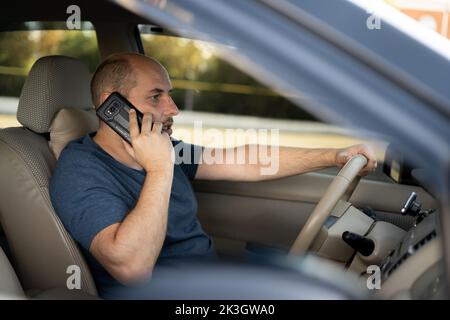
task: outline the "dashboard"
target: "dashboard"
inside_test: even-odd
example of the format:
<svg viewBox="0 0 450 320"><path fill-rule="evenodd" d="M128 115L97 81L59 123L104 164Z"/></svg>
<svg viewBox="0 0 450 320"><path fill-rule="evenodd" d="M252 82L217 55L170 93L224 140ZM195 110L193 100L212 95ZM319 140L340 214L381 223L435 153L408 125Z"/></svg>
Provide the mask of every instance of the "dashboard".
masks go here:
<svg viewBox="0 0 450 320"><path fill-rule="evenodd" d="M435 211L429 214L421 221L412 227L407 233L396 249L391 252L384 260L381 265L382 278L385 280L396 270L400 268L405 261L432 240L436 238L437 236L436 226L438 217Z"/></svg>
<svg viewBox="0 0 450 320"><path fill-rule="evenodd" d="M443 253L439 236L439 212L433 210L420 220L409 230L395 249L385 258L380 267L382 275L382 287L379 294L384 298L409 299L441 299L446 297L445 289L446 285L443 263Z"/></svg>

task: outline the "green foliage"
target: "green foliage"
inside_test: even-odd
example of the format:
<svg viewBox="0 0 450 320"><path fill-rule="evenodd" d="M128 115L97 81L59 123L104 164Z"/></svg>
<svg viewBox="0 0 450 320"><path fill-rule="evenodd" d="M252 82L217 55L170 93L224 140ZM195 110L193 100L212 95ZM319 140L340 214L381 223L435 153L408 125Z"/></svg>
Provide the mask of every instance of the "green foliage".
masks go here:
<svg viewBox="0 0 450 320"><path fill-rule="evenodd" d="M263 117L293 119L304 119L313 120L314 118L280 96L274 96L270 90L251 77L238 70L217 56L213 47L206 43L173 37L163 36L143 35L142 38L146 54L159 60L167 69L173 80L187 80L187 85L179 88L175 87L173 98L181 110L185 108L202 111L231 114L251 115ZM94 31L44 30L42 31L26 31L4 32L0 33L0 96L19 96L26 76L33 62L43 56L56 54L69 56L77 58L84 62L93 74L100 61L96 36ZM224 84L237 84L256 92L252 94L238 92L232 92L221 90ZM196 86L200 82L204 86L200 89ZM52 26L40 25L44 29Z"/></svg>
<svg viewBox="0 0 450 320"><path fill-rule="evenodd" d="M100 60L96 39L94 31L44 30L46 31L26 31L0 32L0 96L19 96L20 92L25 80L26 75L34 62L41 57L49 55L64 55L78 58L86 64L93 73Z"/></svg>
<svg viewBox="0 0 450 320"><path fill-rule="evenodd" d="M0 66L11 67L15 67L18 69L22 69L26 71L34 50L34 46L32 44L27 38L28 33L22 32L4 32L0 34ZM13 75L2 73L0 75L0 95L5 96L19 96L25 77L22 75Z"/></svg>
<svg viewBox="0 0 450 320"><path fill-rule="evenodd" d="M195 41L165 36L142 35L145 53L159 60L167 69L172 79L199 81L215 84L238 84L266 90L266 94L247 94L200 90L193 89L193 110L229 114L251 115L262 117L291 119L314 120L316 119L283 97L271 95L271 91L253 78L237 69L211 52L210 45ZM174 90L173 99L182 110L186 108L185 102L188 89Z"/></svg>
<svg viewBox="0 0 450 320"><path fill-rule="evenodd" d="M100 58L98 50L97 41L94 31L86 31L86 35L81 32L67 32L67 36L65 36L59 44L58 50L58 54L62 55L71 56L79 59L85 63L88 67L91 73L94 73L96 68L100 62Z"/></svg>

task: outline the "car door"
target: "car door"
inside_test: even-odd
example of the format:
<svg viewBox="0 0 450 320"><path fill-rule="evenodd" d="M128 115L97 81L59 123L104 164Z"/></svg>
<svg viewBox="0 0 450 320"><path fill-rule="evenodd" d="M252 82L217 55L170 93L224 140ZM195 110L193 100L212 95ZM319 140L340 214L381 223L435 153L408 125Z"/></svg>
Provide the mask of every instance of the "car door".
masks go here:
<svg viewBox="0 0 450 320"><path fill-rule="evenodd" d="M199 203L199 217L205 230L214 237L218 251L229 255L245 254L246 248L254 248L260 246L266 246L281 249L288 249L299 233L310 214L337 172L337 169L330 169L276 180L259 182L229 182L195 181L194 185ZM370 176L362 179L350 200L357 208L372 208L379 219L387 221L406 229L411 226L413 219L400 213L401 208L411 192L416 192L420 201L425 208L435 208L437 204L436 200L428 193L420 187L398 184L391 180L380 171Z"/></svg>

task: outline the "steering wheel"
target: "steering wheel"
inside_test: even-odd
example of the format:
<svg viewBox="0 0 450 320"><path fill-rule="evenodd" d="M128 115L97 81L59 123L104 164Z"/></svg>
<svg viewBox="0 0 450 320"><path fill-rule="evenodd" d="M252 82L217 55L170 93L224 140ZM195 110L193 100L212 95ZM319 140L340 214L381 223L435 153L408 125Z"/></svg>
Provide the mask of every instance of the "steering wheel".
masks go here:
<svg viewBox="0 0 450 320"><path fill-rule="evenodd" d="M333 180L307 220L305 224L290 249L289 255L298 255L304 253L309 249L317 235L318 235L323 225L340 199L348 201L360 180L360 176L357 175L367 163L367 158L362 155L356 155L349 160L342 168L338 174Z"/></svg>

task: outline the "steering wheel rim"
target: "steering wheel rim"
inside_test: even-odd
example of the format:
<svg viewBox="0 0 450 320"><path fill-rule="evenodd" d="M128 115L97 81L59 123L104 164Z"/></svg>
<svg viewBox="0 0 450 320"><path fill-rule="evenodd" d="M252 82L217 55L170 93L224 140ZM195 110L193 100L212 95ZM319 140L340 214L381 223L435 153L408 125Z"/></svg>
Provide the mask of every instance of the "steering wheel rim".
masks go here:
<svg viewBox="0 0 450 320"><path fill-rule="evenodd" d="M338 201L342 199L348 201L360 180L358 174L367 163L367 158L362 155L356 155L351 158L342 168L331 183L309 217L290 249L289 255L298 255L304 253L308 250L319 233L326 220L331 214Z"/></svg>

